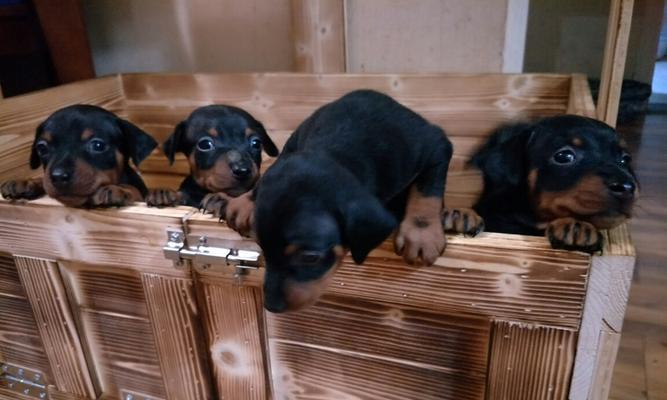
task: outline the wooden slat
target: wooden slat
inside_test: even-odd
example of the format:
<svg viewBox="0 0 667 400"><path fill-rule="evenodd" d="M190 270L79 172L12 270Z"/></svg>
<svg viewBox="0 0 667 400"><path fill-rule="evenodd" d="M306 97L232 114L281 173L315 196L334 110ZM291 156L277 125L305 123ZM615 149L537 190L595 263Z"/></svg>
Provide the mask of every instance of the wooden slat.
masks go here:
<svg viewBox="0 0 667 400"><path fill-rule="evenodd" d="M77 329L70 310L65 290L56 263L48 260L15 256L16 265L23 285L37 321L37 327L41 337L52 368L54 383L59 390L92 399L97 398L96 388L89 372L87 363Z"/></svg>
<svg viewBox="0 0 667 400"><path fill-rule="evenodd" d="M285 341L307 346L316 346L329 348L336 352L358 353L364 356L395 363L420 367L428 371L433 370L456 376L461 383L467 380L470 388L480 384L486 375L490 330L490 321L486 318L477 318L469 316L429 313L418 310L361 301L355 298L343 298L336 296L325 296L315 305L297 313L279 314L266 314L269 340ZM476 389L483 393L483 384ZM348 373L344 367L343 373Z"/></svg>
<svg viewBox="0 0 667 400"><path fill-rule="evenodd" d="M625 68L628 44L632 19L634 0L611 0L604 54L597 108L597 117L611 126L615 126L619 107L622 83Z"/></svg>
<svg viewBox="0 0 667 400"><path fill-rule="evenodd" d="M421 400L450 399L462 400L483 398L484 379L480 377L475 381L470 375L464 378L445 370L430 370L412 364L395 362L381 358L371 357L359 352L352 352L319 346L305 345L284 340L273 339L270 342L274 395L276 399L347 399L394 400L417 399Z"/></svg>
<svg viewBox="0 0 667 400"><path fill-rule="evenodd" d="M145 206L93 211L63 207L53 199L43 198L19 206L4 200L0 200L0 225L4 227L0 231L0 251L34 257L70 260L89 264L106 265L121 265L148 272L156 272L178 276L186 276L187 272L176 271L173 267L171 261L166 260L162 252L162 247L167 239L165 230L169 227L181 227L181 218L193 210L186 207L179 208L149 209Z"/></svg>
<svg viewBox="0 0 667 400"><path fill-rule="evenodd" d="M13 297L17 297L25 299L25 292L21 284L17 269L16 268L14 260L12 256L8 254L0 254L0 295L4 294Z"/></svg>
<svg viewBox="0 0 667 400"><path fill-rule="evenodd" d="M61 273L72 304L73 313L80 331L85 350L98 377L104 398L120 398L122 390L128 390L158 398L166 398L166 393L147 305L144 293L141 272L125 266L95 265L62 261L60 265Z"/></svg>
<svg viewBox="0 0 667 400"><path fill-rule="evenodd" d="M295 50L295 62L296 72L328 73L345 72L345 27L344 0L291 0L292 14L292 31Z"/></svg>
<svg viewBox="0 0 667 400"><path fill-rule="evenodd" d="M267 376L268 366L264 352L265 346L264 337L265 333L261 290L256 287L241 287L204 275L200 275L198 284L202 310L202 320L206 332L208 349L219 399L231 400L238 399L271 399Z"/></svg>
<svg viewBox="0 0 667 400"><path fill-rule="evenodd" d="M11 297L0 295L0 342L0 360L13 365L24 366L33 370L41 371L44 375L47 382L54 382L49 363L30 304L27 299Z"/></svg>
<svg viewBox="0 0 667 400"><path fill-rule="evenodd" d="M160 363L164 380L167 397L171 399L188 400L207 399L212 397L210 389L209 372L206 362L206 354L203 335L201 330L192 279L169 278L153 274L142 274L142 280Z"/></svg>
<svg viewBox="0 0 667 400"><path fill-rule="evenodd" d="M569 395L572 400L604 397L604 393L608 393L616 352L619 342L615 340L606 340L612 338L611 334L620 334L622 327L635 262L634 249L629 238L627 226L623 225L605 234L605 243L602 255L593 256L577 347L574 372ZM595 374L601 371L609 371L601 376Z"/></svg>
<svg viewBox="0 0 667 400"><path fill-rule="evenodd" d="M356 89L369 88L387 93L455 136L485 136L500 123L520 118L560 114L566 111L569 97L570 75L502 75L496 74L474 75L449 74L433 75L319 75L270 73L266 74L185 75L179 74L152 74L122 75L128 118L137 123L159 123L173 126L197 106L214 103L230 104L244 108L260 120L271 130L292 130L318 107Z"/></svg>
<svg viewBox="0 0 667 400"><path fill-rule="evenodd" d="M572 77L570 87L569 102L567 112L568 114L572 114L584 116L592 118L596 118L595 104L594 103L590 91L589 85L585 75L579 74L573 74Z"/></svg>
<svg viewBox="0 0 667 400"><path fill-rule="evenodd" d="M567 388L572 372L576 338L576 331L507 321L494 321L493 333L489 363L489 376L486 397L490 399L535 400L567 399Z"/></svg>

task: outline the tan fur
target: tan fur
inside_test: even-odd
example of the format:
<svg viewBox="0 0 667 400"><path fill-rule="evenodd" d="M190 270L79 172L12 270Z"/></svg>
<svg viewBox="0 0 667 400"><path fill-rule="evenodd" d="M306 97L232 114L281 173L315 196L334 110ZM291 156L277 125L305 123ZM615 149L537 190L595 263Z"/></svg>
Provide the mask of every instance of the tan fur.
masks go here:
<svg viewBox="0 0 667 400"><path fill-rule="evenodd" d="M94 134L94 132L93 131L89 129L85 129L82 133L81 136L81 140L84 141L85 141L91 138Z"/></svg>
<svg viewBox="0 0 667 400"><path fill-rule="evenodd" d="M443 206L441 197L424 197L414 185L410 190L406 209L406 213L395 239L395 249L398 254L402 254L406 262L413 265L420 259L423 264L431 266L444 249L446 244L441 217Z"/></svg>
<svg viewBox="0 0 667 400"><path fill-rule="evenodd" d="M335 246L334 251L336 256L336 260L334 264L324 276L317 280L305 282L299 282L291 280L286 281L285 286L285 300L287 304L287 311L295 311L306 307L313 304L319 299L330 283L334 275L341 265L344 257L345 252L342 246Z"/></svg>
<svg viewBox="0 0 667 400"><path fill-rule="evenodd" d="M471 235L475 235L484 229L484 225L483 218L476 213L473 209L463 208L449 210L445 209L443 212L443 226L445 231L450 232L461 233Z"/></svg>
<svg viewBox="0 0 667 400"><path fill-rule="evenodd" d="M550 192L544 191L538 194L534 200L537 216L542 221L547 221L559 218L568 217L574 215L584 216L605 213L609 208L607 196L607 188L601 177L594 175L589 175L582 178L577 185L570 189L556 192Z"/></svg>
<svg viewBox="0 0 667 400"><path fill-rule="evenodd" d="M573 218L568 217L554 220L549 223L545 231L547 238L551 236L562 245L583 247L594 246L600 239L599 232L593 224L583 221L579 221Z"/></svg>

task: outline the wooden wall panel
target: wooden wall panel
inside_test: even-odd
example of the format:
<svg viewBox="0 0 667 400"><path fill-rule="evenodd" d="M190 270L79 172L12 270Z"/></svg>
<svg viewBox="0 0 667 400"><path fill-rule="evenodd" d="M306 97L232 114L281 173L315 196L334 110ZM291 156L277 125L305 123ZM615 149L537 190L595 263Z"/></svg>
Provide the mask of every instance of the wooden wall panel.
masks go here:
<svg viewBox="0 0 667 400"><path fill-rule="evenodd" d="M102 394L111 398L120 398L124 390L143 394L158 399L166 399L166 391L143 288L140 272L120 266L90 265L72 262L61 262L60 267L88 356L95 368Z"/></svg>
<svg viewBox="0 0 667 400"><path fill-rule="evenodd" d="M463 377L468 374L477 378L486 374L490 329L490 321L485 318L424 312L419 310L375 303L329 295L324 297L315 305L297 313L277 314L267 313L267 325L269 338L362 353L388 359L393 359L420 365L424 368L445 368Z"/></svg>
<svg viewBox="0 0 667 400"><path fill-rule="evenodd" d="M345 28L346 30L344 7L345 0L291 0L293 45L295 49L295 70L299 72L327 73L346 72L345 50Z"/></svg>
<svg viewBox="0 0 667 400"><path fill-rule="evenodd" d="M272 369L275 397L281 399L342 399L397 400L415 399L423 400L450 399L454 400L483 399L484 378L481 376L476 379L471 376L460 377L446 369L425 369L410 363L399 363L380 358L370 357L357 352L348 352L320 346L308 346L288 341L274 339L270 341Z"/></svg>
<svg viewBox="0 0 667 400"><path fill-rule="evenodd" d="M568 399L568 385L572 373L577 335L575 330L558 328L506 321L496 321L493 327L487 394L488 399L535 400Z"/></svg>
<svg viewBox="0 0 667 400"><path fill-rule="evenodd" d="M228 400L240 399L255 400L271 398L268 378L267 380L268 366L265 354L266 344L264 338L265 332L261 291L259 287L243 287L200 274L198 287L203 313L202 318L207 337L207 341L217 392L218 398Z"/></svg>
<svg viewBox="0 0 667 400"><path fill-rule="evenodd" d="M303 398L313 395L312 388L307 388L307 380L324 372L303 372L304 367L284 369L288 365L292 366L316 361L313 356L322 355L321 363L331 364L326 367L320 365L317 369L341 368L326 378L327 386L341 392L335 398L345 398L364 393L364 389L354 389L352 382L336 381L344 377L355 375L356 369L377 362L382 366L373 367L363 375L363 379L370 379L365 389L377 396L393 396L405 389L403 380L411 379L428 381L438 375L451 386L445 398L468 398L474 392L478 398L484 393L490 333L490 321L485 318L430 313L408 308L361 301L355 298L345 298L334 296L326 296L315 305L297 313L279 314L267 314L268 334L272 349L271 357L274 387L280 388L277 395L284 395L297 388L304 389ZM387 369L403 374L385 382L379 380L381 373L377 369ZM287 348L295 349L294 353L286 354ZM428 393L429 389L437 389L425 387L424 392Z"/></svg>
<svg viewBox="0 0 667 400"><path fill-rule="evenodd" d="M192 279L170 278L152 274L142 274L142 280L160 363L165 382L165 390L169 399L189 400L208 399L212 398L209 379L210 373L206 360L205 341L200 327L199 312L196 302Z"/></svg>
<svg viewBox="0 0 667 400"><path fill-rule="evenodd" d="M77 328L71 312L67 297L57 265L54 261L15 256L16 266L37 323L38 330L44 344L45 350L52 368L54 385L61 391L92 399L97 398L97 391L90 373Z"/></svg>

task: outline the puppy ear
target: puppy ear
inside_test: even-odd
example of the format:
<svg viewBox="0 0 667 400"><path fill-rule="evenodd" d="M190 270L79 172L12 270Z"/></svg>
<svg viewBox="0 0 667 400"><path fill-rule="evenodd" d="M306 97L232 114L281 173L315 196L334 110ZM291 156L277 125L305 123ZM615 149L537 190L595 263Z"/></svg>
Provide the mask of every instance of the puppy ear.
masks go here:
<svg viewBox="0 0 667 400"><path fill-rule="evenodd" d="M187 122L184 120L177 125L172 133L163 144L162 148L163 152L167 157L171 165L173 165L176 153L182 151L182 141L185 136L185 133L187 129Z"/></svg>
<svg viewBox="0 0 667 400"><path fill-rule="evenodd" d="M125 120L119 118L118 123L124 136L126 156L130 157L137 167L157 146L157 142L148 134L135 125Z"/></svg>
<svg viewBox="0 0 667 400"><path fill-rule="evenodd" d="M38 168L41 164L41 160L36 150L36 145L43 131L44 127L44 122L42 122L36 129L35 137L32 145L30 159L30 168L34 169Z"/></svg>
<svg viewBox="0 0 667 400"><path fill-rule="evenodd" d="M276 157L279 153L277 146L273 142L266 131L262 123L253 119L254 123L252 126L253 130L259 134L261 138L262 142L262 146L264 150L268 155L272 157Z"/></svg>
<svg viewBox="0 0 667 400"><path fill-rule="evenodd" d="M353 260L358 264L363 263L369 253L386 239L393 231L397 226L397 222L393 215L387 211L377 199L371 195L367 195L352 200L344 206L342 211L344 239L345 244L350 248Z"/></svg>
<svg viewBox="0 0 667 400"><path fill-rule="evenodd" d="M524 155L529 141L533 134L533 126L526 124L517 124L508 126L502 127L493 134L488 141L477 153L472 159L471 163L479 168L484 174L484 180L495 185L510 186L517 186L522 182L523 177L527 174Z"/></svg>

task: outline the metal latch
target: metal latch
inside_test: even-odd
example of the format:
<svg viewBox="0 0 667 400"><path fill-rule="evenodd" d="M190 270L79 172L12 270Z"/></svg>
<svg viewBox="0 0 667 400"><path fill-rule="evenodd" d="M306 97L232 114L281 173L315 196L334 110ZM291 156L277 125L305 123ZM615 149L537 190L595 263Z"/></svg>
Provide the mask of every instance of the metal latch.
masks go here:
<svg viewBox="0 0 667 400"><path fill-rule="evenodd" d="M43 373L38 371L25 368L4 363L0 363L0 388L5 388L11 391L27 396L38 399L47 399L49 398Z"/></svg>
<svg viewBox="0 0 667 400"><path fill-rule="evenodd" d="M184 232L178 229L167 229L167 243L163 248L163 252L166 258L173 261L176 268L182 268L186 266L186 261L189 261L196 265L222 265L233 266L239 269L258 269L260 262L260 254L258 251L237 249L222 245L219 240L205 236L191 236L186 238ZM191 244L188 242L196 242L196 244Z"/></svg>

